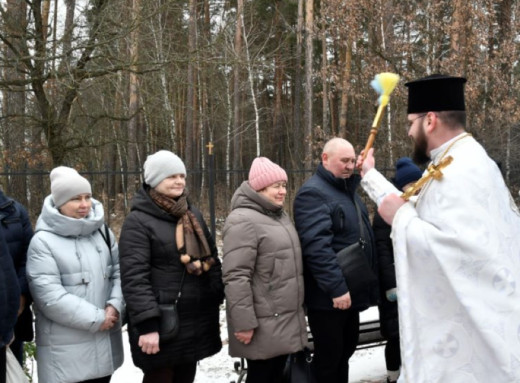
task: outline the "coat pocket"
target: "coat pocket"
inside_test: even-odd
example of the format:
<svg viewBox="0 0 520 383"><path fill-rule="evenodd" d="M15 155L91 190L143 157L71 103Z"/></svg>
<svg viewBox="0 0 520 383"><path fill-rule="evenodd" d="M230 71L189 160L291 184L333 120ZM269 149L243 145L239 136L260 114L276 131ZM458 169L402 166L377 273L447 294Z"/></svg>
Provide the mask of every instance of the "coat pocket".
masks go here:
<svg viewBox="0 0 520 383"><path fill-rule="evenodd" d="M61 279L63 286L75 286L79 285L88 284L90 281L90 273L88 272L78 272L80 273L61 274Z"/></svg>
<svg viewBox="0 0 520 383"><path fill-rule="evenodd" d="M66 291L79 297L83 298L86 296L87 286L91 281L91 277L89 272L86 271L84 272L65 274L61 274L61 280L62 284Z"/></svg>
<svg viewBox="0 0 520 383"><path fill-rule="evenodd" d="M278 289L283 279L284 275L284 266L286 262L283 259L275 258L274 263L273 272L271 276L268 289L270 292L274 291Z"/></svg>
<svg viewBox="0 0 520 383"><path fill-rule="evenodd" d="M345 227L345 217L346 215L341 206L336 206L331 216L332 222L332 229L334 233L340 233L344 231Z"/></svg>

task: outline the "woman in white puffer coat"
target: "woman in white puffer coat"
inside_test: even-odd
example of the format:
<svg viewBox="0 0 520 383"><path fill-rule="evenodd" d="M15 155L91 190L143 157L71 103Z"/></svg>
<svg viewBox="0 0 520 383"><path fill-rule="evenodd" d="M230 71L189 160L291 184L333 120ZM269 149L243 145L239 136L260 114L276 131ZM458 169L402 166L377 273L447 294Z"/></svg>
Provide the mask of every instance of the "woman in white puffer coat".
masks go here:
<svg viewBox="0 0 520 383"><path fill-rule="evenodd" d="M36 225L36 232L30 243L26 268L29 285L35 304L38 377L40 383L73 383L82 382L108 383L113 373L123 362L123 354L121 330L121 321L123 306L118 257L118 249L114 236L104 225L104 213L102 204L91 197L90 183L73 169L59 166L51 172L51 194L45 199L41 214Z"/></svg>

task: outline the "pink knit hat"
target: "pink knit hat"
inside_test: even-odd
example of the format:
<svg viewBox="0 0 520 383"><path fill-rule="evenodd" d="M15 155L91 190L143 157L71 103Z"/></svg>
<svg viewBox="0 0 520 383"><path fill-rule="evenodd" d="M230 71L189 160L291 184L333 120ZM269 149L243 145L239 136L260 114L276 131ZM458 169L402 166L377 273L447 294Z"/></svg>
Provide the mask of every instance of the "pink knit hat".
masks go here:
<svg viewBox="0 0 520 383"><path fill-rule="evenodd" d="M284 181L286 182L288 178L285 170L265 157L258 157L253 160L250 170L248 181L252 189L259 191L277 182Z"/></svg>

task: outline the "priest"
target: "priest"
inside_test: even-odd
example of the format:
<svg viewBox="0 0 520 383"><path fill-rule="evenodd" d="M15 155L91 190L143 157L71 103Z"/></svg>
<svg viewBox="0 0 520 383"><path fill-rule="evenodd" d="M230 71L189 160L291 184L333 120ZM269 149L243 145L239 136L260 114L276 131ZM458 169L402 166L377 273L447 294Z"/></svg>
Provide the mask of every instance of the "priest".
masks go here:
<svg viewBox="0 0 520 383"><path fill-rule="evenodd" d="M419 163L431 161L420 182L421 188L408 193L411 197L402 198L399 191L376 170L373 149L370 149L365 160L360 156L357 163L363 177L361 185L377 204L379 213L387 223L392 224L392 238L394 247L401 337L402 371L398 382L520 382L520 214L496 164L487 154L484 148L465 130L464 78L439 75L433 75L405 84L408 88L408 135L414 143L414 160Z"/></svg>

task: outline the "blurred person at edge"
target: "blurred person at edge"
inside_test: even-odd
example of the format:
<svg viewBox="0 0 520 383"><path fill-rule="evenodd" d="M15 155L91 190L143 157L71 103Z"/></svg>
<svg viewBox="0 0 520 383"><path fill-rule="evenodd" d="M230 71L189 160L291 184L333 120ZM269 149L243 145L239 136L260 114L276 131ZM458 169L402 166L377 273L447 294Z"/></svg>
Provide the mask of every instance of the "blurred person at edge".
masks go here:
<svg viewBox="0 0 520 383"><path fill-rule="evenodd" d="M26 275L27 250L31 239L33 235L33 231L26 208L21 203L6 195L0 189L0 224L4 231L4 235L18 278L18 282L21 290L20 303L17 322L15 328L15 338L9 347L22 367L23 366L24 354L24 342L33 340L33 316L31 308L32 299L27 282Z"/></svg>
<svg viewBox="0 0 520 383"><path fill-rule="evenodd" d="M301 250L297 233L290 218L283 209L286 194L287 174L280 166L263 157L257 157L252 163L247 181L243 182L235 192L231 202L231 212L226 220L223 232L223 276L225 285L226 305L229 339L229 354L234 357L242 357L247 359L247 383L261 383L265 382L280 383L288 355L303 349L307 343L307 332L303 305L304 293Z"/></svg>
<svg viewBox="0 0 520 383"><path fill-rule="evenodd" d="M387 341L384 352L387 371L387 383L395 383L399 375L401 363L398 315L398 295L396 285L393 245L390 235L391 231L391 226L387 224L376 211L372 223L378 259L378 265L380 289L379 320L380 318L381 333ZM422 170L408 157L402 157L396 161L396 172L392 182L398 189L404 191L422 176Z"/></svg>
<svg viewBox="0 0 520 383"><path fill-rule="evenodd" d="M408 135L414 143L414 160L419 164L431 161L426 174L433 174L415 197L407 201L400 197L401 192L375 169L374 149L370 149L365 160L360 156L357 163L363 177L361 185L377 205L381 216L391 227L396 271L402 364L399 382L520 382L520 344L518 333L520 326L520 214L495 161L490 158L483 147L465 130L466 118L464 95L465 78L435 74L408 83ZM445 163L451 155L451 163Z"/></svg>
<svg viewBox="0 0 520 383"><path fill-rule="evenodd" d="M197 362L219 352L222 346L220 336L219 307L224 297L221 268L216 246L201 213L189 200L186 188L186 169L182 160L171 151L161 150L148 156L144 164L144 183L134 197L130 212L124 222L120 237L121 267L123 292L127 306L129 321L129 337L133 361L144 373L143 383L191 383L195 380ZM180 326L180 330L174 341L162 342L159 334L160 318L159 304L173 303L180 289L182 280L182 295L177 303ZM182 262L188 256L190 263Z"/></svg>
<svg viewBox="0 0 520 383"><path fill-rule="evenodd" d="M337 137L331 139L324 145L320 162L314 175L307 180L297 193L294 202L294 219L301 243L304 267L305 300L310 328L313 337L315 356L314 361L319 382L336 383L348 383L349 367L349 360L355 351L359 336L359 312L377 303L378 299L378 291L376 286L366 295L353 299L349 290L348 282L344 277L338 263L336 254L344 248L360 240L362 224L364 236L364 253L375 274L377 270L377 262L373 235L367 209L356 191L360 181L360 175L355 173L356 158L353 146L346 140ZM360 208L361 222L359 220L356 205Z"/></svg>
<svg viewBox="0 0 520 383"><path fill-rule="evenodd" d="M113 233L109 230L110 241L105 237L104 212L102 204L93 198L90 183L75 170L61 165L50 172L51 194L45 198L41 214L38 219L28 252L27 275L29 286L34 300L36 319L36 357L38 365L38 381L44 383L105 383L109 382L113 373L123 362L121 323L123 305L118 258L118 247Z"/></svg>
<svg viewBox="0 0 520 383"><path fill-rule="evenodd" d="M7 348L14 338L14 327L17 319L17 315L20 305L20 289L18 283L16 272L14 268L13 261L9 253L7 243L4 237L3 229L0 225L0 317L0 383L6 383L6 352Z"/></svg>

